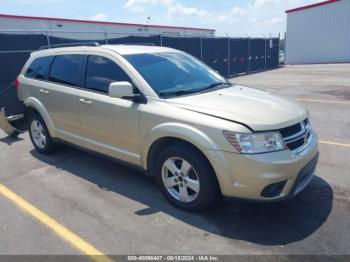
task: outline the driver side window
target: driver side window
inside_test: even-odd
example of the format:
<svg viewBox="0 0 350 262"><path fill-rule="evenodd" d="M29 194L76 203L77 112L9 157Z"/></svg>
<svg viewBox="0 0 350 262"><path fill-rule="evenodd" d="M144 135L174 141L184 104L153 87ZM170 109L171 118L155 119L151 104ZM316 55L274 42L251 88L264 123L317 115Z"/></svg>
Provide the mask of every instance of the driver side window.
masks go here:
<svg viewBox="0 0 350 262"><path fill-rule="evenodd" d="M85 82L85 88L96 91L104 93L108 93L110 83L115 82L126 81L132 83L132 81L126 73L114 62L107 58L101 56L93 55L89 55L87 61L86 75Z"/></svg>

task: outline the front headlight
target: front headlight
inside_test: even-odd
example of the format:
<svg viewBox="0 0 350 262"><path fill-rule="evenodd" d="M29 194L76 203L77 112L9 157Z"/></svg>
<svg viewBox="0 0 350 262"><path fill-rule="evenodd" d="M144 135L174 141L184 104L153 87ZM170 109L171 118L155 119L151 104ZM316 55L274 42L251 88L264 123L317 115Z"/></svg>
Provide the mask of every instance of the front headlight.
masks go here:
<svg viewBox="0 0 350 262"><path fill-rule="evenodd" d="M244 133L236 133L229 131L223 131L223 133L228 142L239 152L249 154L270 152L277 151L285 149L285 146L281 136L278 132L273 132L251 133L248 134Z"/></svg>

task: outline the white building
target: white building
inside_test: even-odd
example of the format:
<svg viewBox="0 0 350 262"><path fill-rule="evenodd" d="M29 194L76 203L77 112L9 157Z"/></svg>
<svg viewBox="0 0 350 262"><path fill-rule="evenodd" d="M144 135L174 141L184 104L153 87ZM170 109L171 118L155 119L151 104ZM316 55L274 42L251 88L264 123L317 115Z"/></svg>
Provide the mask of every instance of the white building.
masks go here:
<svg viewBox="0 0 350 262"><path fill-rule="evenodd" d="M330 0L285 11L287 14L286 53L286 63L291 64L326 63L333 63L350 62L350 0Z"/></svg>
<svg viewBox="0 0 350 262"><path fill-rule="evenodd" d="M87 39L94 39L98 40L107 38L113 38L124 37L130 35L154 35L177 36L215 36L215 30L209 29L171 26L153 25L124 23L70 19L41 17L21 16L0 14L0 33L13 33L18 34L31 32L39 34L48 32L52 36L76 39L82 40Z"/></svg>

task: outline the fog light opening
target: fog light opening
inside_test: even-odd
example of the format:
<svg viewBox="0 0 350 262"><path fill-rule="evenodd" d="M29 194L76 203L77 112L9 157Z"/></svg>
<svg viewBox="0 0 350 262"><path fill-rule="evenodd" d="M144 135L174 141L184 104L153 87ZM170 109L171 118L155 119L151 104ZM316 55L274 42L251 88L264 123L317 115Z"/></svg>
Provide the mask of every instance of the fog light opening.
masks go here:
<svg viewBox="0 0 350 262"><path fill-rule="evenodd" d="M262 191L261 194L262 197L266 197L266 198L279 196L283 190L286 184L287 180L283 181L267 185Z"/></svg>

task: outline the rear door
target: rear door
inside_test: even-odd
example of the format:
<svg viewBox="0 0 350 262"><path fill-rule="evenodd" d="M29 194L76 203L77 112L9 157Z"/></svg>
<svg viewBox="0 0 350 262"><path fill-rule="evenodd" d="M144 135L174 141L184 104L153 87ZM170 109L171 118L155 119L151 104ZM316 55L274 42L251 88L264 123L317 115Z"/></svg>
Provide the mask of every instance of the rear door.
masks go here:
<svg viewBox="0 0 350 262"><path fill-rule="evenodd" d="M128 100L109 97L108 92L110 82L125 81L132 83L132 81L126 72L118 65L116 59L107 55L87 55L86 62L85 84L83 89L81 89L79 98L80 104L80 119L84 138L85 136L86 147L99 152L136 164L140 164L139 118L140 117L139 110L140 105Z"/></svg>
<svg viewBox="0 0 350 262"><path fill-rule="evenodd" d="M55 56L50 67L48 81L45 86L39 89L41 100L47 109L56 129L56 135L60 138L72 143L83 145L84 143L82 136L79 115L79 89L81 85L81 76L82 64L85 56L81 54L61 54Z"/></svg>

